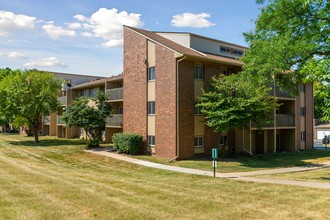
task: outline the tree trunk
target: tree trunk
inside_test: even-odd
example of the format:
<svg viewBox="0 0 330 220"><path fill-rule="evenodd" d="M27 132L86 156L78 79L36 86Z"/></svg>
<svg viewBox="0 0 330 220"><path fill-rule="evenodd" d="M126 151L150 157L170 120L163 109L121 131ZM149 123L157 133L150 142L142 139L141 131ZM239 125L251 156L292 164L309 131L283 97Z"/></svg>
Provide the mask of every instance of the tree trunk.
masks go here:
<svg viewBox="0 0 330 220"><path fill-rule="evenodd" d="M39 136L38 138L39 134L39 122L37 121L35 121L34 126L34 132L35 142L38 143L39 143Z"/></svg>

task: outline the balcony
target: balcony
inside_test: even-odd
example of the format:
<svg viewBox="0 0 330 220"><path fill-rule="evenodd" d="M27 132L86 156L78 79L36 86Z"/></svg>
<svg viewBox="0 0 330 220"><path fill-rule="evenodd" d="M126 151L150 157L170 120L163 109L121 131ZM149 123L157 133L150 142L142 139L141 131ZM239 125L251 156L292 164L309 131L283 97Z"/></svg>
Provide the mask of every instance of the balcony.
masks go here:
<svg viewBox="0 0 330 220"><path fill-rule="evenodd" d="M60 96L62 97L58 97L57 99L60 103L60 105L67 105L67 96Z"/></svg>
<svg viewBox="0 0 330 220"><path fill-rule="evenodd" d="M295 115L285 114L276 114L276 123L277 127L294 127L295 125Z"/></svg>
<svg viewBox="0 0 330 220"><path fill-rule="evenodd" d="M123 88L121 87L122 88L117 88L113 89L105 90L105 92L108 96L109 97L109 101L122 100L123 98Z"/></svg>
<svg viewBox="0 0 330 220"><path fill-rule="evenodd" d="M285 91L281 91L279 87L280 86L275 86L275 95L276 97L289 98L296 98L289 93L291 92ZM271 92L272 96L274 93L273 88Z"/></svg>
<svg viewBox="0 0 330 220"><path fill-rule="evenodd" d="M66 124L64 120L63 121L63 116L57 116L57 124L60 125L65 125Z"/></svg>
<svg viewBox="0 0 330 220"><path fill-rule="evenodd" d="M123 115L121 114L114 114L110 117L107 117L106 120L106 126L109 127L122 127L123 125Z"/></svg>
<svg viewBox="0 0 330 220"><path fill-rule="evenodd" d="M50 116L43 116L42 119L42 124L45 125L50 125Z"/></svg>

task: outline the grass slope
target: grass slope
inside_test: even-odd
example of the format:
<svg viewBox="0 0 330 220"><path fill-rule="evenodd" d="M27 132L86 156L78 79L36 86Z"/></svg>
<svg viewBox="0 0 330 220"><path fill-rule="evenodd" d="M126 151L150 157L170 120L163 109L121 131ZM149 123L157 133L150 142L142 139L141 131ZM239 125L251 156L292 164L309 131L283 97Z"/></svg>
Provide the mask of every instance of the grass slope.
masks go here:
<svg viewBox="0 0 330 220"><path fill-rule="evenodd" d="M330 209L324 205L330 203L330 191L326 190L253 183L199 176L181 174L142 167L103 157L96 156L84 152L82 142L74 140L61 140L41 137L41 146L36 146L30 138L13 135L0 135L0 219L327 219L330 215Z"/></svg>

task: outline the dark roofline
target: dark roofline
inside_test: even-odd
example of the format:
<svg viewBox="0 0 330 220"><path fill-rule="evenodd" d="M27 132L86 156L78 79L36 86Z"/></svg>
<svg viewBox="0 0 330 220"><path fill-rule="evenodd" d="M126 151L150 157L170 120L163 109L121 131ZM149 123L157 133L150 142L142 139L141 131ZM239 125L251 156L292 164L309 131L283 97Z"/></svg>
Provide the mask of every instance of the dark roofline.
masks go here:
<svg viewBox="0 0 330 220"><path fill-rule="evenodd" d="M238 66L242 66L243 64L242 62L236 59L222 56L218 55L213 55L201 52L196 50L189 47L186 47L173 41L166 38L154 32L142 29L126 26L124 24L124 28L126 28L152 41L156 42L161 45L171 50L180 54L185 55L189 57L201 58L203 59L210 60L218 62L230 64Z"/></svg>
<svg viewBox="0 0 330 220"><path fill-rule="evenodd" d="M76 76L89 77L104 78L105 78L104 76L100 76L88 75L81 74L67 73L56 72L48 71L44 71L46 72L54 74L58 74L67 75Z"/></svg>
<svg viewBox="0 0 330 220"><path fill-rule="evenodd" d="M77 89L86 88L92 86L101 85L108 81L114 81L123 79L123 75L121 74L119 75L114 76L98 79L97 79L87 82L80 84L77 85L72 87L72 89Z"/></svg>

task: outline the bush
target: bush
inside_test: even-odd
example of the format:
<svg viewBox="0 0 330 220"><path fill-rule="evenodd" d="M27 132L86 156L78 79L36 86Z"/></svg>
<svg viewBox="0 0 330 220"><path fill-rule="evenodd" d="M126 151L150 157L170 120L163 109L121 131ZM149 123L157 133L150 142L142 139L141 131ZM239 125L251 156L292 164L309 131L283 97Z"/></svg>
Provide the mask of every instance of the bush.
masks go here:
<svg viewBox="0 0 330 220"><path fill-rule="evenodd" d="M112 136L112 140L115 148L121 153L133 154L137 154L141 152L141 150L143 142L143 138L141 135L130 133L117 133Z"/></svg>

